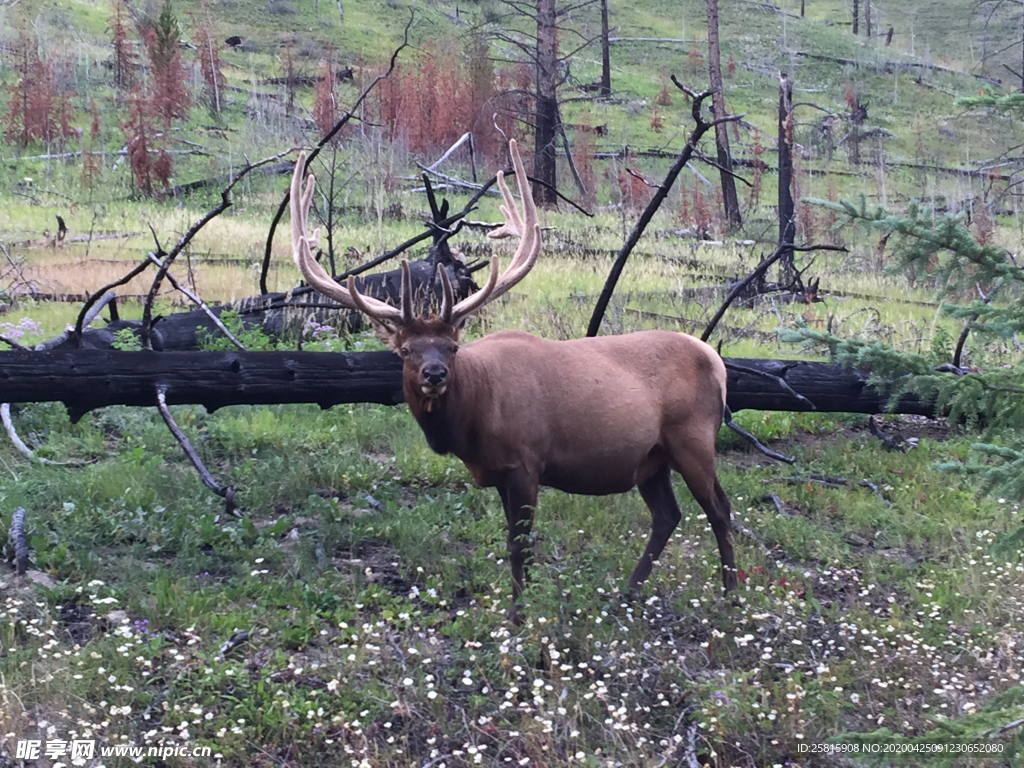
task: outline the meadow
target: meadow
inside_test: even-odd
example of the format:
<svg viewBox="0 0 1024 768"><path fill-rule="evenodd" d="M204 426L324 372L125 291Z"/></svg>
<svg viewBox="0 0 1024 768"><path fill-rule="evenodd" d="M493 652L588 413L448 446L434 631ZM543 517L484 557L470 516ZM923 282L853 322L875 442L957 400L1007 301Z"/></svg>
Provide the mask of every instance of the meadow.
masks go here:
<svg viewBox="0 0 1024 768"><path fill-rule="evenodd" d="M5 749L17 738L97 738L102 743L211 745L222 765L659 764L682 760L688 749L712 765L836 764L798 750L842 733L891 732L907 739L937 737L950 721L978 736L1020 698L1022 558L1019 542L1020 506L935 470L934 463L965 456L973 436L942 423L888 416L884 428L919 439L907 453L887 453L859 415L741 412L737 421L798 461L793 468L772 463L723 430L719 471L744 532L736 534L742 583L739 607L722 598L711 529L681 483L676 488L685 516L639 602L623 599L624 578L649 535L649 516L638 494L588 499L545 490L539 504L535 561L524 603L526 623L517 629L504 621L510 598L503 514L496 493L476 488L459 461L432 453L405 407L234 406L209 415L196 406L173 409L210 468L240 489L241 520L223 515L223 501L206 490L154 410L112 407L71 424L59 403L15 405L15 424L40 456L76 466L41 466L2 444L2 508L25 507L34 568L30 583L4 575L8 621L1 626ZM774 340L778 325L832 325L925 352L957 329L901 278L863 271L850 254L823 254L814 271L833 289L877 298L828 297L823 303L732 310L726 317L722 354L806 357L809 352ZM469 337L511 326L555 337L581 336L611 257L573 255L569 242L614 247L619 233L613 219L579 225L579 218L550 213L544 255L535 271L511 298L473 323ZM654 237L635 256L607 321L611 332L663 325L674 314L681 330L699 331L718 301L681 299L672 292L753 265L751 249L708 246ZM4 320L39 319L46 337L71 318L70 309L28 303ZM309 340L308 349L379 349L371 333ZM232 270L201 263L195 272L207 298ZM880 490L829 487L808 479L813 473L870 481ZM220 237L237 237L237 222L207 232L211 251Z"/></svg>

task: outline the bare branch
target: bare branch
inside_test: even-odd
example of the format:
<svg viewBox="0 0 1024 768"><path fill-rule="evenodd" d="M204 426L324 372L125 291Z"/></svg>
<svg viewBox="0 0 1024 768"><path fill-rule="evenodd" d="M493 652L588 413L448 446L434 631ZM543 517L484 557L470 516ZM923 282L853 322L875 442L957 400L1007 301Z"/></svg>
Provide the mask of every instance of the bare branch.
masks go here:
<svg viewBox="0 0 1024 768"><path fill-rule="evenodd" d="M236 491L233 486L220 486L203 463L184 431L179 427L170 411L166 401L167 386L161 384L157 389L157 406L166 424L199 474L202 482L216 494L226 499L226 514L233 514L235 510L235 501Z"/></svg>
<svg viewBox="0 0 1024 768"><path fill-rule="evenodd" d="M961 367L961 359L964 346L974 323L979 317L979 313L972 313L964 327L958 339L952 362L953 366L958 369ZM1001 278L987 296L981 291L980 285L976 284L976 288L984 304L989 304L994 296L998 291L1002 284Z"/></svg>
<svg viewBox="0 0 1024 768"><path fill-rule="evenodd" d="M23 351L28 351L28 348L13 340L3 335L0 335L0 342L4 343L10 346L11 348Z"/></svg>
<svg viewBox="0 0 1024 768"><path fill-rule="evenodd" d="M248 165L239 171L222 192L220 204L208 212L185 233L166 256L158 270L144 304L141 331L143 348L151 349L152 309L161 284L174 260L199 232L210 222L232 205L231 193L235 185L250 172L254 169L279 159L293 150L289 150ZM158 243L157 254L163 255Z"/></svg>
<svg viewBox="0 0 1024 768"><path fill-rule="evenodd" d="M10 403L2 403L0 406L0 417L10 439L17 450L29 459L46 465L55 466L81 466L82 462L59 462L37 456L29 446L23 442L17 433L11 414Z"/></svg>
<svg viewBox="0 0 1024 768"><path fill-rule="evenodd" d="M808 406L809 410L818 410L812 402L802 395L796 392L783 378L767 372L736 364L726 362L726 368L728 369L770 379L776 382L785 391L799 401L804 403Z"/></svg>
<svg viewBox="0 0 1024 768"><path fill-rule="evenodd" d="M704 120L700 112L703 100L712 94L711 90L696 94L678 81L674 74L671 81L694 99L692 113L695 125L682 151L666 175L663 181L627 238L614 263L594 309L587 332L587 336L596 336L620 275L630 254L658 209L663 202L679 174L692 157L697 144L706 132L714 127L717 123L740 119L741 116L730 116L724 119L709 123Z"/></svg>
<svg viewBox="0 0 1024 768"><path fill-rule="evenodd" d="M564 16L574 11L588 6L594 4L598 0L585 0L575 5L561 8L556 10L556 17Z"/></svg>
<svg viewBox="0 0 1024 768"><path fill-rule="evenodd" d="M822 250L847 252L846 248L841 246L825 245L797 246L787 243L783 243L778 246L771 256L765 259L745 278L734 285L702 334L700 339L706 342L723 316L737 296L752 282L764 274L770 266L780 259L784 254L790 251L797 251L804 252Z"/></svg>
<svg viewBox="0 0 1024 768"><path fill-rule="evenodd" d="M247 351L245 347L231 332L224 324L218 315L212 311L208 305L199 297L178 283L171 273L167 270L166 266L154 253L150 253L147 257L163 271L165 276L172 286L183 294L203 310L211 320L240 351Z"/></svg>
<svg viewBox="0 0 1024 768"><path fill-rule="evenodd" d="M726 407L726 412L723 421L724 424L751 444L756 449L765 455L779 461L790 464L795 464L795 459L773 451L763 444L752 434L735 423L730 410Z"/></svg>
<svg viewBox="0 0 1024 768"><path fill-rule="evenodd" d="M695 151L694 156L717 169L721 172L725 173L752 188L752 183L740 175L730 170L725 168L714 159L699 151Z"/></svg>
<svg viewBox="0 0 1024 768"><path fill-rule="evenodd" d="M112 289L128 283L135 277L143 272L152 263L146 258L131 271L118 280L104 286L90 296L84 304L79 314L72 334L76 340L80 344L81 339L84 328L95 317L95 313L90 313L90 309L99 300L110 301L105 297Z"/></svg>

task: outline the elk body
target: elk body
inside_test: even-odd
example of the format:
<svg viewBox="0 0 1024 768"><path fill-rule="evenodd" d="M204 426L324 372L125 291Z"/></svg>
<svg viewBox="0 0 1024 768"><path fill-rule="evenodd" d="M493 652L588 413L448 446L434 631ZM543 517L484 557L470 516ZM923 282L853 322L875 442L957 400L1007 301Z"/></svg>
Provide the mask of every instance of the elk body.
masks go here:
<svg viewBox="0 0 1024 768"><path fill-rule="evenodd" d="M516 602L523 588L530 535L540 484L584 496L623 493L637 486L652 515L652 536L627 585L634 590L647 578L682 516L671 486L670 471L678 471L710 522L719 545L725 589L736 588L730 505L715 472L715 440L725 409L726 369L720 357L710 346L686 334L654 330L618 336L552 341L518 331L500 331L460 347L458 337L466 317L519 282L533 266L540 252L540 226L515 141L509 145L523 202L522 215L499 172L506 223L491 236L515 236L521 240L510 265L499 277L496 257L487 283L476 293L456 304L445 270L440 270L444 291L440 314L429 318L415 316L409 289L404 290L399 308L360 294L350 277L347 288L336 283L312 257L306 221L314 183L302 184L303 157L297 164L291 188L294 259L307 280L318 291L369 316L388 345L402 356L404 397L434 452L458 456L481 486L497 488L506 513L513 582L512 621L516 620Z"/></svg>

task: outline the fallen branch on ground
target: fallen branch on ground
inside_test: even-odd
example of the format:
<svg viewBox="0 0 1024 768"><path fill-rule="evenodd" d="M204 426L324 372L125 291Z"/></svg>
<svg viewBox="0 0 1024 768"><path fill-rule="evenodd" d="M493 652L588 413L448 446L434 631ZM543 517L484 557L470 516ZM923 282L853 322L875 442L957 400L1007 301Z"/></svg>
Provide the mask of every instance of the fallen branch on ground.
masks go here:
<svg viewBox="0 0 1024 768"><path fill-rule="evenodd" d="M765 483L778 482L794 485L798 485L810 483L817 484L836 489L858 486L868 488L880 497L887 506L892 507L894 503L884 496L875 483L866 480L852 481L842 477L823 475L816 473L812 473L806 476L796 475L789 477L777 477L762 481Z"/></svg>
<svg viewBox="0 0 1024 768"><path fill-rule="evenodd" d="M25 443L21 439L16 430L11 414L10 403L4 402L0 404L0 417L10 439L17 450L29 459L46 465L57 466L81 466L82 462L59 462L37 456L33 450Z"/></svg>
<svg viewBox="0 0 1024 768"><path fill-rule="evenodd" d="M881 430L874 416L869 418L869 430L871 434L881 440L886 451L906 451L908 447L907 442L900 436L888 436Z"/></svg>
<svg viewBox="0 0 1024 768"><path fill-rule="evenodd" d="M209 410L239 404L317 403L326 408L337 404L363 402L395 405L404 402L401 357L389 352L143 352L90 349L65 349L46 352L16 351L0 352L0 402L64 402L75 419L94 408L116 405L155 406L155 386L168 385L167 402L174 404L202 404ZM875 414L888 411L890 393L867 385L868 374L837 365L812 361L724 358L742 368L754 368L785 379L792 389L811 402L816 411ZM739 370L728 370L727 403L733 414L741 410L808 411L808 406L761 375L754 376ZM908 394L890 412L935 417L935 405Z"/></svg>
<svg viewBox="0 0 1024 768"><path fill-rule="evenodd" d="M24 576L27 571L29 563L29 552L24 529L24 520L26 512L23 507L18 507L12 515L9 533L9 539L14 551L14 558L16 566L16 571L19 576Z"/></svg>
<svg viewBox="0 0 1024 768"><path fill-rule="evenodd" d="M726 406L725 416L723 420L724 424L747 441L763 454L779 461L790 464L794 464L796 460L771 450L759 441L756 437L746 430L736 424L733 419L731 411Z"/></svg>
<svg viewBox="0 0 1024 768"><path fill-rule="evenodd" d="M235 514L235 503L236 491L233 485L223 486L217 483L198 455L184 431L179 427L169 410L166 400L166 387L162 386L156 389L157 406L167 426L178 442L194 467L205 485L218 495L226 500L226 514Z"/></svg>

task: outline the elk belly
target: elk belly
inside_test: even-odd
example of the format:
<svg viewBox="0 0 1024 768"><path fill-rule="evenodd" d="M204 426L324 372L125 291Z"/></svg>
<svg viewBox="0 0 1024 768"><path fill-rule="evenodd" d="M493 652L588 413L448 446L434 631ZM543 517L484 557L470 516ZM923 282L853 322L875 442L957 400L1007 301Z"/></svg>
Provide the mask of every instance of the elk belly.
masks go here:
<svg viewBox="0 0 1024 768"><path fill-rule="evenodd" d="M541 484L572 494L593 495L603 495L623 493L634 487L636 469L646 452L632 452L607 451L609 452L591 452L580 461L578 459L562 462L548 463L539 479Z"/></svg>

